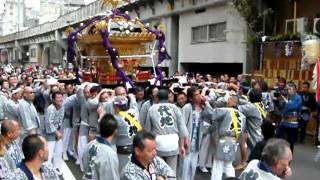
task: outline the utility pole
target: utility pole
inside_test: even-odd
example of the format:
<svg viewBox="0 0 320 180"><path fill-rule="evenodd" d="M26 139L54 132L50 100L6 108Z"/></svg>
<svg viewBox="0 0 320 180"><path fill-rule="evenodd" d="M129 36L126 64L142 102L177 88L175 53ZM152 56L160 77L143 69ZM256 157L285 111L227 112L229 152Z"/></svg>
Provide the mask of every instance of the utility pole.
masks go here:
<svg viewBox="0 0 320 180"><path fill-rule="evenodd" d="M18 11L18 21L17 19L18 27L18 33L20 30L20 0L18 0L18 5L17 3Z"/></svg>

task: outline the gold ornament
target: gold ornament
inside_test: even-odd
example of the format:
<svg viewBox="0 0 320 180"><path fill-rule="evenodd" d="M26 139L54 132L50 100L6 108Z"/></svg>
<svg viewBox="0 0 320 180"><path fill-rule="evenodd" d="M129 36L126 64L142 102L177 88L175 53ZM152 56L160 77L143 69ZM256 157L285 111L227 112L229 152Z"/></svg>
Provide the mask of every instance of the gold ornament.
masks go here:
<svg viewBox="0 0 320 180"><path fill-rule="evenodd" d="M69 26L65 31L66 34L68 35L73 32L75 31L73 27Z"/></svg>
<svg viewBox="0 0 320 180"><path fill-rule="evenodd" d="M101 0L101 7L102 7L106 6L111 5L113 9L117 8L120 2L124 1L130 3L131 3L130 0Z"/></svg>
<svg viewBox="0 0 320 180"><path fill-rule="evenodd" d="M161 17L160 22L157 29L162 31L162 32L166 33L167 28L163 17Z"/></svg>
<svg viewBox="0 0 320 180"><path fill-rule="evenodd" d="M97 31L102 30L106 30L108 25L109 24L105 21L107 20L101 20L100 22L96 23L95 28L96 26Z"/></svg>

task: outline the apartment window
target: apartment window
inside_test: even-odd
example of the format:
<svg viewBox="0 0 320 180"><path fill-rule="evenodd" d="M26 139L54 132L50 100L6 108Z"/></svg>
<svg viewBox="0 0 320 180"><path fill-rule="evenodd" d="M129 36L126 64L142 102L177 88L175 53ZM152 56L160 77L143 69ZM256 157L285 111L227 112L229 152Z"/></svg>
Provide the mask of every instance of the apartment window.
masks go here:
<svg viewBox="0 0 320 180"><path fill-rule="evenodd" d="M226 22L221 23L213 24L209 25L209 40L212 41L219 41L226 40L226 36L225 32L226 28Z"/></svg>
<svg viewBox="0 0 320 180"><path fill-rule="evenodd" d="M36 57L36 48L32 48L31 50L30 48L30 57Z"/></svg>
<svg viewBox="0 0 320 180"><path fill-rule="evenodd" d="M226 40L226 36L225 32L226 28L226 22L221 22L223 23L219 23L204 25L202 26L192 27L192 43L210 42L215 41L224 41Z"/></svg>
<svg viewBox="0 0 320 180"><path fill-rule="evenodd" d="M196 43L197 42L206 42L208 38L207 36L208 32L208 28L206 24L205 26L201 26L195 27L192 28L192 42Z"/></svg>

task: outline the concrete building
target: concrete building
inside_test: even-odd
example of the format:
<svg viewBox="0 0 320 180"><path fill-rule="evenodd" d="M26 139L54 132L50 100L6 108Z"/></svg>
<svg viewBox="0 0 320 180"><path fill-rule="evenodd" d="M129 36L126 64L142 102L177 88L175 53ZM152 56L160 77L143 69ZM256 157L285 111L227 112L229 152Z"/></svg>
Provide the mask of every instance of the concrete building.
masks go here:
<svg viewBox="0 0 320 180"><path fill-rule="evenodd" d="M246 66L246 25L238 13L227 4L223 4L219 5L215 5L184 12L179 15L179 25L178 66L180 71L197 71L220 74L226 72L224 68L227 68L229 72L240 73L247 70L245 64ZM211 71L215 69L215 73Z"/></svg>
<svg viewBox="0 0 320 180"><path fill-rule="evenodd" d="M39 23L39 10L35 9L37 8L31 7L26 7L25 11L24 22L24 26L29 28L37 26Z"/></svg>
<svg viewBox="0 0 320 180"><path fill-rule="evenodd" d="M39 24L41 24L52 21L56 20L59 17L75 10L85 5L85 4L84 0L40 0L40 10L41 8L39 19Z"/></svg>
<svg viewBox="0 0 320 180"><path fill-rule="evenodd" d="M245 23L236 10L229 5L228 0L178 0L172 1L150 0L136 0L120 9L129 11L133 16L137 16L154 26L160 26L165 30L166 38L166 46L169 53L172 57L172 61L165 61L162 65L168 69L170 76L177 70L181 72L194 71L209 72L213 74L217 74L229 72L240 73L250 71L250 64L247 60L246 27ZM16 50L20 56L26 64L33 63L41 63L47 65L62 63L62 59L66 54L66 37L64 33L65 28L71 24L75 28L79 27L80 23L104 10L100 9L100 0L95 2L64 15L52 22L48 22L28 30L19 34L10 35L0 38L0 51L7 51L9 61L15 60L18 56L14 56ZM27 51L29 56L23 56ZM151 61L146 66L151 67Z"/></svg>
<svg viewBox="0 0 320 180"><path fill-rule="evenodd" d="M23 0L4 0L0 5L0 36L2 36L7 35L12 33L17 32L23 29L23 23L24 17L23 19L24 13L24 4Z"/></svg>

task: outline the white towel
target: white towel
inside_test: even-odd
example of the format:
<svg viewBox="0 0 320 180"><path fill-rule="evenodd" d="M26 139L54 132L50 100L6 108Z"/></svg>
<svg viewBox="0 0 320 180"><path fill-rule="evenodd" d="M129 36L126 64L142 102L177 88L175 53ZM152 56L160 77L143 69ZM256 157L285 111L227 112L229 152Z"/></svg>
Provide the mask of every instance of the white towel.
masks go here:
<svg viewBox="0 0 320 180"><path fill-rule="evenodd" d="M164 152L168 152L175 151L179 149L179 138L177 134L170 134L166 135L158 135L156 136L157 148L155 148L159 151Z"/></svg>

